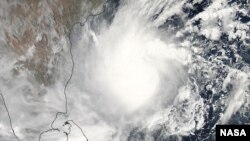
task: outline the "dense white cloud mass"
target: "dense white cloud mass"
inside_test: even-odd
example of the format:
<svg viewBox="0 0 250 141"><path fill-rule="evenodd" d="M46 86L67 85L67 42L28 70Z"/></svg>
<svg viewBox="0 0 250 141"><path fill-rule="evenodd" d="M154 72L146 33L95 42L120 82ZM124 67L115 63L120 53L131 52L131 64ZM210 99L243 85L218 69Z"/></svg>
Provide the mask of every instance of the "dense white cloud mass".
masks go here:
<svg viewBox="0 0 250 141"><path fill-rule="evenodd" d="M69 41L66 36L61 36L51 48L52 59L48 61L46 73L51 74L55 72L55 83L48 85L39 83L42 78L25 67L21 62L29 61L36 56L38 47L31 45L26 52L19 56L11 52L1 37L0 43L3 47L0 51L0 90L5 98L0 100L0 140L13 141L17 139L31 141L36 140L47 141L59 141L67 139L71 141L124 141L150 141L167 140L171 137L176 137L177 141L187 136L202 135L195 139L210 138L212 133L202 133L213 129L217 123L228 123L237 111L247 112L249 104L249 65L238 49L238 45L233 44L237 40L246 43L249 38L249 21L246 25L235 18L237 11L248 13L237 5L230 5L226 0L217 0L206 2L199 0L190 1L186 0L124 0L115 5L116 1L109 1L105 4L104 11L99 14L90 16L81 24L75 24L69 34ZM6 107L8 108L11 116L13 128L18 138L13 135ZM42 41L43 37L39 33L36 37L37 42ZM228 35L226 41L222 38L224 34ZM0 27L0 35L4 35L3 31ZM13 75L17 69L19 75ZM54 26L52 34L55 34ZM66 114L61 111L67 110ZM0 10L4 9L0 5ZM2 101L6 100L6 105ZM202 10L194 11L201 8Z"/></svg>
<svg viewBox="0 0 250 141"><path fill-rule="evenodd" d="M77 42L77 46L73 50L74 57L76 63L74 75L70 85L70 90L75 89L69 93L78 93L80 97L85 97L82 102L84 107L91 108L93 113L97 114L98 121L107 123L110 128L114 130L118 130L116 134L122 134L127 132L129 126L136 126L146 122L151 122L150 120L155 113L172 106L175 98L179 94L177 102L193 96L183 96L182 91L178 88L188 85L187 70L187 65L189 64L191 52L186 48L179 46L175 41L170 39L172 35L161 34L154 22L149 18L158 11L157 3L160 7L160 3L129 1L120 6L111 24L102 26L98 25L101 31L97 32L91 29L88 24L83 27L80 33L82 38ZM99 136L98 132L90 133L92 129L85 129L88 127L83 127L92 140ZM146 8L149 3L152 6L151 15ZM125 140L125 138L115 137L119 140ZM163 36L170 36L169 41ZM110 134L109 127L105 134ZM81 108L79 105L73 109ZM93 116L88 114L83 117ZM91 43L91 47L85 46ZM74 96L71 100L75 102ZM191 95L197 95L192 93Z"/></svg>
<svg viewBox="0 0 250 141"><path fill-rule="evenodd" d="M97 35L93 33L92 36L94 40L93 45L87 52L92 52L86 56L82 56L84 61L82 62L83 68L80 68L84 76L84 87L94 93L98 93L109 99L108 102L115 101L125 106L128 111L132 111L137 109L160 92L162 85L166 85L165 88L172 88L172 85L177 86L179 82L174 82L181 78L185 79L185 74L176 72L177 68L181 72L185 64L187 64L188 51L179 47L179 48L169 41L162 41L157 33L157 29L151 25L151 21L144 17L138 17L138 13L132 13L127 16L127 11L135 11L129 4L121 8L117 13L112 24ZM84 42L80 42L79 46L80 49L86 47ZM165 95L169 95L167 91Z"/></svg>

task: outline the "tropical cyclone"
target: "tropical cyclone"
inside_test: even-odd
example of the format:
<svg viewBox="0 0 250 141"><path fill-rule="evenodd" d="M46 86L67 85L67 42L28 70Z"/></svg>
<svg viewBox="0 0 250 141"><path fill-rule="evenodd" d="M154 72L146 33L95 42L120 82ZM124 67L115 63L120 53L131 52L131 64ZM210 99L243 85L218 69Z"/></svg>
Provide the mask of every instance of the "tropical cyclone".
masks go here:
<svg viewBox="0 0 250 141"><path fill-rule="evenodd" d="M250 124L249 115L250 87L249 46L250 32L249 1L221 0L130 0L87 1L73 0L37 1L25 0L20 2L16 1L0 1L0 88L2 95L0 102L0 136L0 140L25 140L29 141L40 140L87 140L122 141L201 140L215 140L215 134L214 130L216 124Z"/></svg>

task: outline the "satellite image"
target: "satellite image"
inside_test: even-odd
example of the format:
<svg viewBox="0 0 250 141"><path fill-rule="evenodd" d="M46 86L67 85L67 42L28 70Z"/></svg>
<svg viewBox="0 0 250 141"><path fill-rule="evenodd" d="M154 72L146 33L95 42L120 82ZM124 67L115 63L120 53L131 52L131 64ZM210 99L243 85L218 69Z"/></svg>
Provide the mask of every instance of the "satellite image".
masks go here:
<svg viewBox="0 0 250 141"><path fill-rule="evenodd" d="M250 125L250 0L0 0L0 141L216 141L216 125Z"/></svg>

